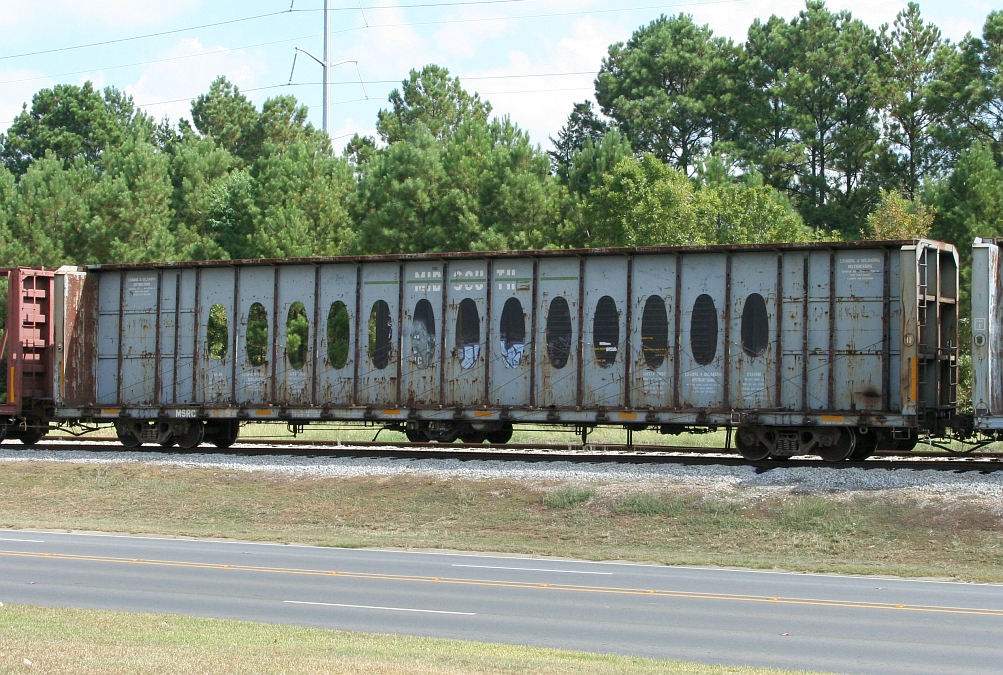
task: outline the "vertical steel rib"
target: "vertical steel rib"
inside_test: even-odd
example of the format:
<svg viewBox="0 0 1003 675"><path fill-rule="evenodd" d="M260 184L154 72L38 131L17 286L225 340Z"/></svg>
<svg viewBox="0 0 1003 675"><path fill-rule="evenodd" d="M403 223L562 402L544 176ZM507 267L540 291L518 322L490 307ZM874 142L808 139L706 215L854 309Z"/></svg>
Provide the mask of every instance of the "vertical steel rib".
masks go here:
<svg viewBox="0 0 1003 675"><path fill-rule="evenodd" d="M583 405L584 395L584 336L585 330L584 323L585 309L584 311L585 299L585 258L579 255L579 275L578 312L578 322L577 361L576 407L580 409Z"/></svg>
<svg viewBox="0 0 1003 675"><path fill-rule="evenodd" d="M124 359L124 310L125 278L126 274L123 270L119 276L120 285L118 303L118 334L117 357L117 403L121 406L124 401L123 391Z"/></svg>
<svg viewBox="0 0 1003 675"><path fill-rule="evenodd" d="M633 356L631 338L632 340L633 290L633 268L634 256L628 254L627 261L625 328L624 353L623 357L624 369L624 386L623 391L624 407L631 408L632 391L631 370Z"/></svg>
<svg viewBox="0 0 1003 675"><path fill-rule="evenodd" d="M361 351L361 340L363 320L362 307L362 291L363 285L362 280L363 276L362 265L358 263L356 271L355 316L355 330L353 368L352 401L354 405L359 405L359 386Z"/></svg>
<svg viewBox="0 0 1003 675"><path fill-rule="evenodd" d="M538 313L539 259L534 257L533 262L532 296L531 307L531 322L530 365L529 404L531 408L536 407L536 377L538 334L539 327L538 320Z"/></svg>
<svg viewBox="0 0 1003 675"><path fill-rule="evenodd" d="M155 405L161 403L161 366L162 350L161 346L162 334L162 302L163 270L158 268L157 273L156 302L155 317L155 339L154 370L153 401Z"/></svg>
<svg viewBox="0 0 1003 675"><path fill-rule="evenodd" d="M830 250L829 269L829 332L827 410L835 410L835 362L837 357L836 352L836 323L837 301L836 276L836 253L834 249Z"/></svg>
<svg viewBox="0 0 1003 675"><path fill-rule="evenodd" d="M783 385L783 333L784 281L784 252L779 252L777 258L776 312L776 336L775 361L775 381L774 404L777 409L781 409L783 405L782 389Z"/></svg>
<svg viewBox="0 0 1003 675"><path fill-rule="evenodd" d="M675 257L675 297L673 298L674 318L673 365L673 381L672 404L673 409L679 409L681 404L681 385L680 381L681 375L681 355L682 347L680 343L681 338L682 290L682 255L677 253Z"/></svg>
<svg viewBox="0 0 1003 675"><path fill-rule="evenodd" d="M231 360L231 383L230 399L229 403L232 405L237 403L237 363L239 358L238 347L239 349L240 317L240 286L241 266L234 266L234 275L233 308L232 316L233 322Z"/></svg>
<svg viewBox="0 0 1003 675"><path fill-rule="evenodd" d="M310 399L311 405L318 406L318 388L320 357L318 350L319 350L322 311L321 302L321 272L322 268L319 264L315 265L313 335L312 343L311 376L311 390Z"/></svg>

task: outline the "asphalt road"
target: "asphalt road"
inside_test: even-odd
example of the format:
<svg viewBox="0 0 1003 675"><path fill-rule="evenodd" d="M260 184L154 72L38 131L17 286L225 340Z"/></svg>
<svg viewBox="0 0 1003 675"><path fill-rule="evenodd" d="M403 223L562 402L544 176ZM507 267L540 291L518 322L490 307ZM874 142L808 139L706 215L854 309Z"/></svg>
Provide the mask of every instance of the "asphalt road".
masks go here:
<svg viewBox="0 0 1003 675"><path fill-rule="evenodd" d="M850 673L948 673L956 675L1003 672L1003 586L891 579L588 562L485 555L347 549L156 538L0 530L0 602L196 615L363 631L407 634L554 647L745 666L766 666Z"/></svg>

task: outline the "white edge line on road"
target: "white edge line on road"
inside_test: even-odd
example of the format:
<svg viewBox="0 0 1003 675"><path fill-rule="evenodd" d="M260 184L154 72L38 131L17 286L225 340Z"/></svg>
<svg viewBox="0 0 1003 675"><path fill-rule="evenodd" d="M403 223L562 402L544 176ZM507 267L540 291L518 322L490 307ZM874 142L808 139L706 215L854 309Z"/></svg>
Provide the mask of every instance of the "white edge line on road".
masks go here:
<svg viewBox="0 0 1003 675"><path fill-rule="evenodd" d="M294 604L320 606L326 606L363 609L392 611L426 613L471 616L476 616L476 613L468 612L406 608L378 606L372 606L337 603L331 603L304 601L285 600L284 603L289 604Z"/></svg>
<svg viewBox="0 0 1003 675"><path fill-rule="evenodd" d="M422 551L382 548L363 548L329 547L304 544L286 544L271 542L252 542L188 538L84 532L63 532L20 530L0 530L0 532L51 534L57 536L95 537L196 543L203 544L223 544L229 546L258 546L313 549L324 551L337 551L383 553L410 555L439 556L497 560L522 560L617 567L632 567L659 570L688 570L710 572L728 572L746 574L830 578L869 581L876 580L914 584L942 584L954 586L1003 587L1001 583L984 583L930 579L913 579L894 576L799 572L794 571L679 565L664 565L617 561L596 561L530 557L484 553L471 553L436 551Z"/></svg>
<svg viewBox="0 0 1003 675"><path fill-rule="evenodd" d="M465 564L451 564L452 567L489 569L527 571L580 574L603 575L613 575L613 572L582 571L576 570L568 570L541 568L513 567Z"/></svg>
<svg viewBox="0 0 1003 675"><path fill-rule="evenodd" d="M0 538L0 541L24 542L31 543L45 543L44 540L29 539L7 538Z"/></svg>

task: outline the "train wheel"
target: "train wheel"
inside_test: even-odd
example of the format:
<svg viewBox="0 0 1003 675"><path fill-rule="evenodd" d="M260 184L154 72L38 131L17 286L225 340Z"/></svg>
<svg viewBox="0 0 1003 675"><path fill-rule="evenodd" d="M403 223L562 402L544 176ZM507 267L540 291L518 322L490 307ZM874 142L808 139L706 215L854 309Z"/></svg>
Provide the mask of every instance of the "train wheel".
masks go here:
<svg viewBox="0 0 1003 675"><path fill-rule="evenodd" d="M116 431L116 435L120 444L127 448L135 448L141 446L141 441L132 431L127 425L116 423L115 427Z"/></svg>
<svg viewBox="0 0 1003 675"><path fill-rule="evenodd" d="M239 434L239 421L221 421L219 422L210 422L205 425L204 439L209 441L216 447L222 449L228 448L236 442Z"/></svg>
<svg viewBox="0 0 1003 675"><path fill-rule="evenodd" d="M849 457L850 461L863 461L872 456L878 445L878 436L873 430L869 433L857 435L855 446Z"/></svg>
<svg viewBox="0 0 1003 675"><path fill-rule="evenodd" d="M487 433L487 441L492 444L505 444L509 442L513 435L513 425L510 423L506 423L502 428Z"/></svg>
<svg viewBox="0 0 1003 675"><path fill-rule="evenodd" d="M405 430L405 435L409 442L416 443L421 443L428 442L429 440L426 434L420 429L411 429L409 428Z"/></svg>
<svg viewBox="0 0 1003 675"><path fill-rule="evenodd" d="M835 438L831 440L830 444L824 445L820 442L818 449L818 453L826 462L841 462L851 457L855 448L856 438L856 433L851 429L835 429ZM828 434L832 432L827 431L823 433L823 438Z"/></svg>
<svg viewBox="0 0 1003 675"><path fill-rule="evenodd" d="M187 429L185 433L180 435L175 435L174 439L179 447L185 449L191 449L196 447L201 444L204 439L205 429L205 425L200 421L193 421L188 423Z"/></svg>
<svg viewBox="0 0 1003 675"><path fill-rule="evenodd" d="M17 436L18 439L23 445L30 446L36 445L43 436L45 432L35 429L20 432Z"/></svg>
<svg viewBox="0 0 1003 675"><path fill-rule="evenodd" d="M462 442L468 444L479 444L484 442L487 438L487 433L475 431L461 433L459 437Z"/></svg>
<svg viewBox="0 0 1003 675"><path fill-rule="evenodd" d="M770 449L764 444L760 442L758 436L754 430L746 428L740 428L735 438L736 447L741 455L746 459L750 461L761 461L766 459L770 453Z"/></svg>

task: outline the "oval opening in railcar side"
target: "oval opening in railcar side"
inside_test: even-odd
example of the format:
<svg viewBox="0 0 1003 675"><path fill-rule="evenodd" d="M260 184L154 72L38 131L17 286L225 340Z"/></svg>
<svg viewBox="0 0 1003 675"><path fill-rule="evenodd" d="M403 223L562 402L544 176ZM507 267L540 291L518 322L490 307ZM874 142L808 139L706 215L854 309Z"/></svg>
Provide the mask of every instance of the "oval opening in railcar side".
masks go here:
<svg viewBox="0 0 1003 675"><path fill-rule="evenodd" d="M286 349L287 359L291 368L298 370L303 369L306 363L308 349L309 331L309 325L305 308L302 302L296 301L289 308L286 325Z"/></svg>
<svg viewBox="0 0 1003 675"><path fill-rule="evenodd" d="M500 327L501 356L506 368L517 368L522 361L524 351L526 331L525 317L521 303L517 298L511 297L506 300L500 319Z"/></svg>
<svg viewBox="0 0 1003 675"><path fill-rule="evenodd" d="M460 303L457 314L456 333L456 353L461 362L461 368L470 369L475 365L479 357L480 347L480 319L475 300L465 297Z"/></svg>
<svg viewBox="0 0 1003 675"><path fill-rule="evenodd" d="M641 325L641 337L642 353L646 366L653 371L662 366L667 356L668 348L668 320L666 307L663 298L657 295L652 295L647 298L642 314Z"/></svg>
<svg viewBox="0 0 1003 675"><path fill-rule="evenodd" d="M332 368L339 370L346 366L349 352L350 328L349 316L345 303L341 301L335 301L330 307L327 319L327 355Z"/></svg>
<svg viewBox="0 0 1003 675"><path fill-rule="evenodd" d="M596 361L600 367L608 368L613 366L617 357L620 333L619 322L619 313L612 297L608 296L602 296L597 303L593 321L593 349Z"/></svg>
<svg viewBox="0 0 1003 675"><path fill-rule="evenodd" d="M412 359L417 367L423 369L433 366L435 361L436 333L434 311L430 301L423 298L416 303L410 330Z"/></svg>
<svg viewBox="0 0 1003 675"><path fill-rule="evenodd" d="M718 319L716 307L712 298L706 294L702 294L695 299L691 318L690 345L693 358L698 365L708 365L715 360L718 338Z"/></svg>
<svg viewBox="0 0 1003 675"><path fill-rule="evenodd" d="M769 344L769 323L767 307L763 296L757 293L752 293L747 298L744 305L741 322L741 341L744 353L751 357L759 357L765 353Z"/></svg>
<svg viewBox="0 0 1003 675"><path fill-rule="evenodd" d="M387 367L390 361L392 349L392 320L389 305L383 300L377 300L373 305L371 310L368 329L369 330L368 351L373 364L376 368L381 370Z"/></svg>
<svg viewBox="0 0 1003 675"><path fill-rule="evenodd" d="M247 321L246 352L248 364L255 368L264 365L267 356L268 336L269 329L267 311L261 303L255 302L250 306Z"/></svg>
<svg viewBox="0 0 1003 675"><path fill-rule="evenodd" d="M206 328L207 348L209 357L215 360L222 360L227 354L229 341L228 320L224 306L218 302L210 307L208 320Z"/></svg>
<svg viewBox="0 0 1003 675"><path fill-rule="evenodd" d="M570 356L572 337L572 330L570 309L565 297L557 296L551 301L548 313L545 332L548 358L552 366L556 369L561 369L566 366Z"/></svg>

